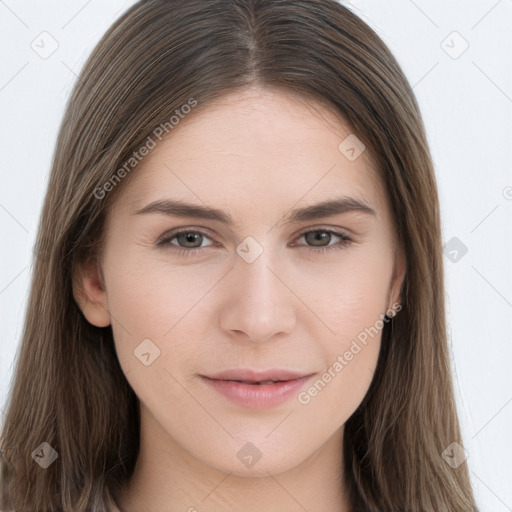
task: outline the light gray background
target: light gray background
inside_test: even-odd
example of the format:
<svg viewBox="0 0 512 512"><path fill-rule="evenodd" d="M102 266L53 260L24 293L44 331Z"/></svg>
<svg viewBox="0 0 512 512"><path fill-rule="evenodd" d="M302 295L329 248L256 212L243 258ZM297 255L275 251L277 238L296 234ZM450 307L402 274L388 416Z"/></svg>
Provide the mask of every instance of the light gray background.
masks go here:
<svg viewBox="0 0 512 512"><path fill-rule="evenodd" d="M444 242L450 244L445 256L449 331L458 404L471 475L482 512L512 512L511 428L512 424L512 271L510 263L512 224L512 65L512 0L451 1L431 0L354 0L349 6L378 32L398 59L416 93L423 114L437 174L442 211ZM4 404L13 370L13 362L21 335L33 260L32 249L50 167L57 132L68 94L87 56L109 26L134 1L48 0L41 5L33 0L0 0L0 109L2 121L0 127L0 234L1 238L0 313L0 404ZM59 44L54 54L42 59L30 45L39 45L39 52L49 51L51 42L42 32L47 31ZM456 248L455 242L467 247L466 255Z"/></svg>

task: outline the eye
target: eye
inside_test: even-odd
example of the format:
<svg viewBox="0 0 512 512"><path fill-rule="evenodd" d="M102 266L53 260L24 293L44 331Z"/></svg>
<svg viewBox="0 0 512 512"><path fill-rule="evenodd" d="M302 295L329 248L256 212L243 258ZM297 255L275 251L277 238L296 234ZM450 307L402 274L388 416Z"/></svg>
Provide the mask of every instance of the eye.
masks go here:
<svg viewBox="0 0 512 512"><path fill-rule="evenodd" d="M318 229L306 231L299 235L298 239L304 238L308 243L313 244L313 247L308 247L308 250L315 252L328 252L334 250L339 250L350 245L354 241L346 235L344 233L331 230L318 228ZM341 239L339 242L331 244L333 237ZM328 243L326 245L322 245L323 241Z"/></svg>
<svg viewBox="0 0 512 512"><path fill-rule="evenodd" d="M170 245L175 246L171 250L176 251L180 254L190 255L204 248L200 246L204 239L210 239L205 233L188 229L184 229L179 231L164 235L155 243L160 247L168 246ZM208 247L216 244L213 243L205 247ZM172 243L174 239L179 243Z"/></svg>
<svg viewBox="0 0 512 512"><path fill-rule="evenodd" d="M205 232L188 229L183 229L181 230L165 234L154 243L160 247L166 247L180 255L192 256L197 252L211 247L221 245L212 240ZM296 240L304 238L308 244L312 244L312 246L304 246L310 251L314 253L323 253L335 250L339 250L348 246L354 241L343 233L328 229L319 229L309 230L299 235ZM205 239L213 242L203 247L202 243ZM291 247L303 247L302 244L291 243ZM339 238L338 243L334 239Z"/></svg>

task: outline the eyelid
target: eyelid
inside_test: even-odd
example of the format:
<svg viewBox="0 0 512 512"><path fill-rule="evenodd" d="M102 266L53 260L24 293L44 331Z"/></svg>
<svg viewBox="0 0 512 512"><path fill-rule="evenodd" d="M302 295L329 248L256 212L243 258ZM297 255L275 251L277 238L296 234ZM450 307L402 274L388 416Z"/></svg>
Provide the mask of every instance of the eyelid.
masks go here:
<svg viewBox="0 0 512 512"><path fill-rule="evenodd" d="M309 226L299 231L294 237L295 238L302 236L307 233L317 231L324 231L339 235L343 235L344 237L352 239L352 235L350 230L338 226L317 225L313 226Z"/></svg>

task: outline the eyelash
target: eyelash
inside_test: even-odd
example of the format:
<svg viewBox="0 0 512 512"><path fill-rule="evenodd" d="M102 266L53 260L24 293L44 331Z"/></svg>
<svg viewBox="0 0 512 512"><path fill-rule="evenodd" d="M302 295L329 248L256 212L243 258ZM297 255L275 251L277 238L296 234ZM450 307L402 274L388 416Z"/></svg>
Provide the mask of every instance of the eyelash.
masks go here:
<svg viewBox="0 0 512 512"><path fill-rule="evenodd" d="M193 256L196 252L206 249L199 247L186 249L170 243L177 236L184 233L191 234L199 234L210 239L212 237L201 231L189 229L182 229L163 236L154 243L159 247L165 247L173 246L171 250L181 256ZM305 231L298 235L297 239L309 233L313 233L317 232L326 233L338 237L342 240L336 244L320 247L305 246L313 253L318 253L323 254L342 249L349 246L354 241L346 235L346 234L328 229L317 228Z"/></svg>

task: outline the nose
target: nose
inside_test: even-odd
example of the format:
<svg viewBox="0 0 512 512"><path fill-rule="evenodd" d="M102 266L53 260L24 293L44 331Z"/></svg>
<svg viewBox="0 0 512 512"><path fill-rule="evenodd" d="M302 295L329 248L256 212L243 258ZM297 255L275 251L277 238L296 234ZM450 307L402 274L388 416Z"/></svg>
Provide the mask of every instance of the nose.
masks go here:
<svg viewBox="0 0 512 512"><path fill-rule="evenodd" d="M221 329L232 337L244 338L253 342L264 342L273 338L279 334L290 334L296 326L296 298L293 292L285 271L285 262L278 263L277 259L272 256L270 249L265 249L259 257L250 264L236 254L234 266L229 274L224 293L225 300L221 303L220 320Z"/></svg>

